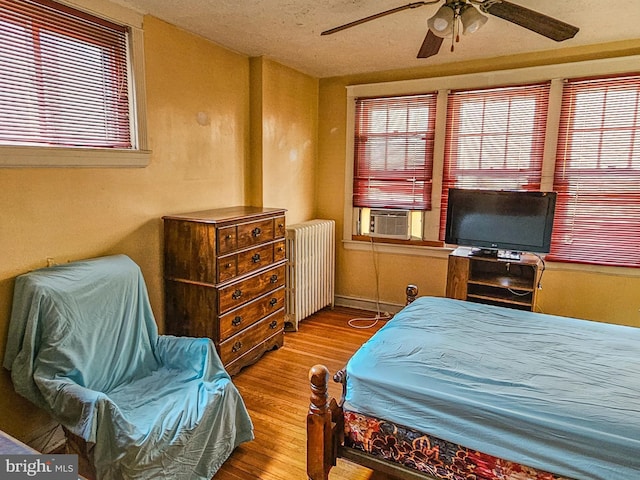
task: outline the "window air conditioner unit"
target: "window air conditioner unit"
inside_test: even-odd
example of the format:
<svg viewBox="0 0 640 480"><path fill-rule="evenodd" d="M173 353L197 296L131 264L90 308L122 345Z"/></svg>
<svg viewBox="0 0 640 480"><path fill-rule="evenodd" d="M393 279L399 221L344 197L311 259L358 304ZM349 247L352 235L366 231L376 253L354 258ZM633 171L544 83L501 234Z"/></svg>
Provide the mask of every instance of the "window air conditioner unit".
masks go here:
<svg viewBox="0 0 640 480"><path fill-rule="evenodd" d="M394 239L402 239L406 240L410 239L410 210L398 210L372 209L370 212L370 236Z"/></svg>

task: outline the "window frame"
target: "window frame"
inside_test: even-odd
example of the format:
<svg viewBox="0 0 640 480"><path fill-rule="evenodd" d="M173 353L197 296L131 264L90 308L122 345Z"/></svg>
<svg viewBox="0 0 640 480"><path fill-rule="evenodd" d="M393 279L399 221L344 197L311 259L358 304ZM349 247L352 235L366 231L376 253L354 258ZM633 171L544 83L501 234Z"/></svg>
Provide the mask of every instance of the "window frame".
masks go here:
<svg viewBox="0 0 640 480"><path fill-rule="evenodd" d="M354 205L360 208L383 208L427 211L431 209L433 142L437 96L434 92L427 92L418 96L394 97L388 102L386 98L356 98L356 131L354 135ZM402 168L390 168L397 156L388 155L390 145L398 142L402 147ZM372 183L390 194L385 198L373 199L369 193ZM376 131L376 124L374 120L382 111L386 123L384 131ZM413 98L418 98L420 115L411 118L411 103ZM411 130L410 120L426 122L423 130ZM398 187L398 182L412 181L412 193ZM398 120L401 129L390 130L389 125ZM384 145L384 154L376 153L370 149ZM391 114L402 111L401 120ZM384 168L374 165L381 160L384 160ZM415 188L416 184L422 184L421 188ZM419 157L420 161L410 162ZM427 116L422 115L426 110ZM357 171L361 172L359 177Z"/></svg>
<svg viewBox="0 0 640 480"><path fill-rule="evenodd" d="M640 146L640 75L637 71L619 75L601 75L569 79L563 92L563 108L559 131L560 137L553 188L558 192L552 248L547 258L557 262L582 263L640 268L637 244L640 234L632 228L634 223L628 219L630 215L637 222L640 216L632 206L640 205L640 195L635 187L640 179L640 162L635 167L629 163L634 159L631 152L637 152ZM635 98L635 110L631 128L626 124L624 129L632 134L628 139L633 149L626 151L630 155L622 162L627 165L613 167L605 163L608 158L601 153L609 133L615 132L614 148L619 139L620 126L604 125L615 117L618 123L619 107L614 103L602 102L600 110L590 108L589 114L599 116L599 122L587 123L579 108L576 115L570 115L580 97L584 94L589 105L594 94L604 95L621 88L631 92ZM578 165L584 157L572 153L573 142L580 143L580 136L586 132L596 136L589 144L597 146L598 153L596 165ZM613 241L602 249L601 238L604 231ZM590 215L594 209L607 212L607 214ZM606 181L602 181L605 171Z"/></svg>
<svg viewBox="0 0 640 480"><path fill-rule="evenodd" d="M468 188L490 188L541 190L544 147L546 141L549 99L552 81L473 89L463 89L451 91L448 96L447 114L443 176L443 186L441 193L440 239L445 239L446 205L448 198L448 188L465 188L466 181L460 177L475 177L483 182L472 183ZM526 168L505 167L504 162L518 160L511 156L508 147L512 139L522 133L513 130L510 116L513 102L524 100L535 100L535 107L530 130L526 132L530 137L531 157ZM486 166L472 169L458 163L460 148L467 138L479 138L478 162L482 160L483 143L489 138L504 137L505 148L499 152L497 160L489 158L485 161ZM485 108L493 106L496 99L502 101L507 100L509 112L506 119L505 130L485 131ZM464 126L463 110L466 106L476 104L482 102L483 113L478 132L457 138ZM527 184L514 186L514 177L527 177ZM488 126L493 124L490 120Z"/></svg>
<svg viewBox="0 0 640 480"><path fill-rule="evenodd" d="M151 152L148 143L146 111L146 94L144 68L144 55L143 16L139 13L122 6L98 0L55 0L60 4L129 28L129 81L132 148L121 149L113 148L71 147L15 145L0 145L0 168L41 167L87 167L96 168L105 167L140 168L149 165Z"/></svg>
<svg viewBox="0 0 640 480"><path fill-rule="evenodd" d="M346 85L346 99L345 178L342 243L346 249L364 251L370 249L370 238L355 237L357 225L357 209L352 206L353 152L355 113L355 98L363 96L389 96L417 94L434 90L439 92L434 148L432 210L426 214L423 238L429 243L438 237L440 221L440 196L442 187L444 146L447 104L446 97L449 90L468 89L535 83L551 80L547 129L544 148L541 190L552 191L553 185L563 79L604 75L624 74L629 72L629 65L637 65L640 60L640 55L513 69L381 83ZM439 257L444 259L452 249L445 245L424 248L425 242L408 242L403 245L395 245L376 238L380 245L377 251L389 253ZM564 263L562 269L593 269L601 271L618 271L620 267Z"/></svg>

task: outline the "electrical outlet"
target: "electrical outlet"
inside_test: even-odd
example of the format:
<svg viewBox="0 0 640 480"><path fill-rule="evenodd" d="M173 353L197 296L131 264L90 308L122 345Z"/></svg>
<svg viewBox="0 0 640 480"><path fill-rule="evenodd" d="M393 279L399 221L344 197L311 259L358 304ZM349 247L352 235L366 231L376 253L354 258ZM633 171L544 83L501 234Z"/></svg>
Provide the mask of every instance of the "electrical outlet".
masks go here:
<svg viewBox="0 0 640 480"><path fill-rule="evenodd" d="M47 267L51 267L55 265L56 265L55 261L53 257L47 257L46 259L47 263Z"/></svg>

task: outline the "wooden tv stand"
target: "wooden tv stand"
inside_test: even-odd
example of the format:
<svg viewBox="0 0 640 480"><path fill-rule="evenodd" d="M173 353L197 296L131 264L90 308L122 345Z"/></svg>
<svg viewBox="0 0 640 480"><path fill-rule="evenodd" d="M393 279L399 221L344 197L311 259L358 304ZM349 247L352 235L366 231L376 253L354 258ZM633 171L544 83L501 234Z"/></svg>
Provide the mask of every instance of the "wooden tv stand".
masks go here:
<svg viewBox="0 0 640 480"><path fill-rule="evenodd" d="M446 297L531 311L535 309L539 281L542 273L542 260L536 256L531 254L523 254L519 260L510 260L487 256L473 256L471 248L459 247L449 255L446 291Z"/></svg>

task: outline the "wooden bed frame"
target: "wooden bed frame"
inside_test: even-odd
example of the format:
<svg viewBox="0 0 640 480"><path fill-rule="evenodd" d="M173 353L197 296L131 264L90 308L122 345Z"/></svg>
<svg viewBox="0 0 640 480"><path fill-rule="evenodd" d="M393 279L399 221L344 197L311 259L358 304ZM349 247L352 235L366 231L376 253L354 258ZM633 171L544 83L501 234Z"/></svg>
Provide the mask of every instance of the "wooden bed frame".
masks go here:
<svg viewBox="0 0 640 480"><path fill-rule="evenodd" d="M439 480L426 472L417 470L405 465L379 457L364 451L360 448L349 446L350 441L345 442L345 411L343 407L346 398L347 380L346 366L333 376L333 381L342 385L341 401L329 397L328 386L330 374L326 366L317 363L309 370L309 378L311 393L309 410L307 416L307 473L309 480L329 480L329 473L332 467L336 465L337 459L341 458L389 476L396 480ZM406 288L406 305L412 303L418 297L418 287L409 284ZM566 478L539 470L538 474L551 475L555 478ZM501 459L487 455L487 458ZM453 446L465 449L457 444ZM356 412L348 412L349 415Z"/></svg>
<svg viewBox="0 0 640 480"><path fill-rule="evenodd" d="M341 458L402 480L435 480L433 477L401 465L378 458L359 450L344 446L344 421L342 405L344 398L346 386L346 370L342 369L334 375L333 380L342 384L343 388L342 398L339 405L333 398L329 399L328 392L329 370L323 365L315 365L310 369L309 376L311 391L310 407L307 417L307 475L310 480L328 480L331 468L336 465L337 458Z"/></svg>
<svg viewBox="0 0 640 480"><path fill-rule="evenodd" d="M310 369L309 376L311 392L309 411L307 417L307 475L310 480L328 480L330 469L335 466L338 458L343 458L352 462L389 475L402 480L435 480L430 476L399 464L384 460L359 450L344 446L344 427L343 404L346 392L346 369L341 369L334 375L333 380L342 385L342 397L339 403L328 395L329 370L323 365L315 365ZM406 304L413 302L418 294L418 288L414 285L407 285L406 290Z"/></svg>

